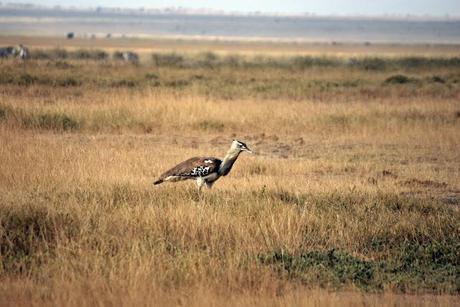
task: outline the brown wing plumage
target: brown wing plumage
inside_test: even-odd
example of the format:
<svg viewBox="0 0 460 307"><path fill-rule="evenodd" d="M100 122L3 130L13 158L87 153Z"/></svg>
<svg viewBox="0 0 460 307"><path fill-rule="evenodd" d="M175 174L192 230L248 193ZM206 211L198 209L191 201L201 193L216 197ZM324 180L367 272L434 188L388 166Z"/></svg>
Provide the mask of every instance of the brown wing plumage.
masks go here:
<svg viewBox="0 0 460 307"><path fill-rule="evenodd" d="M207 176L213 173L217 172L222 161L219 159L211 157L193 157L179 164L167 171L162 174L154 184L159 184L165 181L171 180L172 181L177 181Z"/></svg>

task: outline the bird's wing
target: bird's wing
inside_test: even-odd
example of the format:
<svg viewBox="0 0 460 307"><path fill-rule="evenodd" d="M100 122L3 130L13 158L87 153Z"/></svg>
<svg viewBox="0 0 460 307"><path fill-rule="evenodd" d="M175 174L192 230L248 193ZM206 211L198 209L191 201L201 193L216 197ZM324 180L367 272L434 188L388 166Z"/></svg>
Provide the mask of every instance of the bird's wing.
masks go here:
<svg viewBox="0 0 460 307"><path fill-rule="evenodd" d="M212 173L217 172L222 161L219 159L211 157L193 157L179 164L162 174L159 179L163 180L171 176L176 177L183 177L184 179L189 178L204 177Z"/></svg>

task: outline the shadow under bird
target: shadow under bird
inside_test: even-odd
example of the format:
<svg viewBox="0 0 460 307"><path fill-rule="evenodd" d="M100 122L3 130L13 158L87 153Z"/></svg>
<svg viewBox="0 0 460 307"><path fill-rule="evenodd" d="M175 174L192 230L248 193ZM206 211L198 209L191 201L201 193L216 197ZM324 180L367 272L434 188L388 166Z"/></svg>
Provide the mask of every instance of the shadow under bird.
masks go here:
<svg viewBox="0 0 460 307"><path fill-rule="evenodd" d="M192 179L196 179L198 187L199 193L205 184L209 189L222 176L226 176L230 171L242 150L251 153L253 152L248 148L246 144L238 140L233 140L231 146L223 160L213 157L193 157L179 164L162 174L153 184L156 185L166 182L174 182Z"/></svg>

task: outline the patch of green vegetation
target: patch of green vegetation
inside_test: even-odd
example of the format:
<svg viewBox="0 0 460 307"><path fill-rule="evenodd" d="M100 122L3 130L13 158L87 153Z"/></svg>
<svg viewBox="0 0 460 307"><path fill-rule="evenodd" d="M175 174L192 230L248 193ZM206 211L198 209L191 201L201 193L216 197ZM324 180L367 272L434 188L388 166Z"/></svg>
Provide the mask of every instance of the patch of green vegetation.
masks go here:
<svg viewBox="0 0 460 307"><path fill-rule="evenodd" d="M452 57L448 58L442 57L437 58L431 57L404 57L398 58L392 60L394 66L398 66L407 69L433 68L436 67L456 67L460 66L460 57Z"/></svg>
<svg viewBox="0 0 460 307"><path fill-rule="evenodd" d="M67 59L69 54L67 50L58 48L52 50L52 54L54 54L54 58L63 59Z"/></svg>
<svg viewBox="0 0 460 307"><path fill-rule="evenodd" d="M61 60L69 58L69 53L67 50L59 48L56 48L52 49L47 49L49 50L43 49L33 49L30 51L32 60L33 59L37 59L56 60Z"/></svg>
<svg viewBox="0 0 460 307"><path fill-rule="evenodd" d="M268 265L282 277L300 281L308 285L320 285L325 287L342 288L352 285L366 291L377 291L388 289L404 292L460 293L460 242L454 220L449 217L452 213L449 208L431 200L402 197L395 195L377 195L371 196L359 193L337 193L321 195L315 194L300 194L284 191L269 191L265 189L252 196L262 199L273 199L282 203L296 206L301 210L306 210L314 216L321 216L326 220L333 217L346 222L348 226L337 228L333 225L326 226L326 231L323 224L309 224L308 241L311 245L312 240L321 246L332 237L339 236L343 231L355 234L363 220L372 221L378 225L376 229L365 229L375 234L363 238L355 244L342 246L338 243L323 249L315 248L306 250L301 248L288 251L277 247L270 252L257 255L258 261L263 265ZM397 223L401 216L412 216L428 220L436 216L436 223L443 224L442 229L435 230L425 224L422 229L408 228ZM319 236L316 240L310 236L315 233ZM423 225L424 222L412 225Z"/></svg>
<svg viewBox="0 0 460 307"><path fill-rule="evenodd" d="M460 293L460 261L457 253L460 244L453 242L405 242L402 246L394 247L389 257L384 260L363 260L344 251L332 249L307 251L296 254L288 253L281 250L257 256L261 264L273 266L275 270L282 275L287 274L287 278L299 280L306 284L317 284L339 288L350 284L367 291L373 291L391 287L402 292L413 292L423 290L433 292L439 292Z"/></svg>
<svg viewBox="0 0 460 307"><path fill-rule="evenodd" d="M110 86L115 87L125 87L132 88L136 87L140 85L140 83L138 80L132 79L121 79L119 80L111 81Z"/></svg>
<svg viewBox="0 0 460 307"><path fill-rule="evenodd" d="M156 73L152 72L148 72L145 74L145 78L149 80L155 80L159 79L159 75Z"/></svg>
<svg viewBox="0 0 460 307"><path fill-rule="evenodd" d="M195 60L193 64L198 67L213 68L219 65L222 65L223 62L219 56L212 52L204 52L199 54L193 59Z"/></svg>
<svg viewBox="0 0 460 307"><path fill-rule="evenodd" d="M138 119L129 108L125 107L119 108L113 108L109 110L101 110L95 111L90 121L85 122L85 127L94 131L111 131L118 130L124 128L132 129L131 128L144 130L149 127L150 123L148 122L139 121Z"/></svg>
<svg viewBox="0 0 460 307"><path fill-rule="evenodd" d="M79 123L71 117L65 114L59 113L46 113L38 115L38 128L42 129L59 130L66 131L71 130L75 130L79 128Z"/></svg>
<svg viewBox="0 0 460 307"><path fill-rule="evenodd" d="M364 290L374 287L381 288L382 284L376 283L375 279L376 267L372 262L365 261L352 256L343 251L336 251L333 249L328 251L312 251L301 253L297 255L290 254L283 251L277 251L267 254L258 256L258 258L262 264L274 265L282 273L286 272L288 277L302 280L307 283L314 281L319 281L321 285L338 287L347 283L351 283ZM316 274L309 274L312 270Z"/></svg>
<svg viewBox="0 0 460 307"><path fill-rule="evenodd" d="M190 81L181 79L175 79L177 80L172 80L163 82L162 84L167 87L176 88L182 88L188 85L190 85Z"/></svg>
<svg viewBox="0 0 460 307"><path fill-rule="evenodd" d="M0 106L0 121L4 120L5 118L6 120L7 114L7 108L3 106Z"/></svg>
<svg viewBox="0 0 460 307"><path fill-rule="evenodd" d="M443 84L446 83L446 80L443 78L439 76L435 75L429 78L428 79L429 82L435 83L439 83Z"/></svg>
<svg viewBox="0 0 460 307"><path fill-rule="evenodd" d="M29 113L22 112L21 110L17 110L13 116L26 128L31 129L39 129L61 131L72 131L81 128L81 123L76 120L70 116L66 114L62 113L51 112Z"/></svg>
<svg viewBox="0 0 460 307"><path fill-rule="evenodd" d="M69 238L77 235L78 231L78 221L74 220L71 215L57 212L52 212L45 206L31 205L17 206L3 204L0 208L0 273L20 273L43 264L52 254L57 242L61 238Z"/></svg>
<svg viewBox="0 0 460 307"><path fill-rule="evenodd" d="M61 76L52 77L40 75L35 75L27 73L22 73L16 76L6 74L2 77L0 77L0 84L8 84L22 86L43 85L47 86L60 87L69 87L78 86L82 85L82 81L74 77L68 76L61 77Z"/></svg>
<svg viewBox="0 0 460 307"><path fill-rule="evenodd" d="M176 53L153 53L152 56L153 63L157 66L161 67L162 66L166 66L179 67L183 65L184 63L184 56Z"/></svg>
<svg viewBox="0 0 460 307"><path fill-rule="evenodd" d="M13 84L15 81L14 75L10 73L6 72L2 72L1 74L0 72L0 84Z"/></svg>
<svg viewBox="0 0 460 307"><path fill-rule="evenodd" d="M374 57L367 57L363 58L351 58L347 63L349 67L362 69L365 70L378 71L382 71L388 68L388 66L391 62L391 60L382 58Z"/></svg>
<svg viewBox="0 0 460 307"><path fill-rule="evenodd" d="M17 84L23 86L28 86L33 84L37 82L39 79L38 77L25 73L20 75L17 81Z"/></svg>
<svg viewBox="0 0 460 307"><path fill-rule="evenodd" d="M81 81L69 76L70 77L65 77L61 79L56 80L56 83L54 83L58 86L65 87L70 87L79 86L83 83Z"/></svg>
<svg viewBox="0 0 460 307"><path fill-rule="evenodd" d="M109 57L108 53L102 50L92 50L80 49L69 53L69 57L73 59L82 60L105 60L109 58Z"/></svg>
<svg viewBox="0 0 460 307"><path fill-rule="evenodd" d="M392 95L406 97L413 95L415 90L414 84L420 85L420 90L415 94L427 97L439 97L452 99L457 96L458 88L455 60L445 62L446 59L430 58L413 59L404 62L401 58L352 58L309 56L258 56L234 55L224 56L213 52L193 53L156 53L152 55L153 67L148 63L142 62L134 69L115 60L98 61L106 56L97 56L97 50L63 51L59 49L49 50L49 59L44 63L40 61L29 61L25 67L9 66L5 61L5 68L0 77L0 84L15 86L24 86L75 87L80 86L144 89L154 87L170 92L178 89L179 94L202 95L206 97L226 100L243 99L255 99L266 100L287 99L295 101L312 100L349 100L358 97L386 97L390 89ZM381 80L383 72L374 79L374 71L395 72L386 79ZM453 63L453 67L440 68L435 66L439 59L440 64ZM410 76L426 75L427 68L433 76L416 79ZM399 85L397 89L382 88L382 83L386 85ZM322 72L316 77L308 71L318 69ZM354 78L346 78L348 71L353 71ZM80 60L93 59L84 63L75 64ZM348 119L344 119L344 125L349 126ZM415 68L405 68L405 64ZM355 124L356 117L350 121ZM46 71L41 68L46 64Z"/></svg>
<svg viewBox="0 0 460 307"><path fill-rule="evenodd" d="M109 54L103 50L93 49L80 49L73 51L68 51L64 49L58 48L53 49L31 49L31 59L60 60L66 59L81 60L106 60L109 58Z"/></svg>
<svg viewBox="0 0 460 307"><path fill-rule="evenodd" d="M239 55L231 55L221 56L212 52L204 52L194 55L183 54L173 52L169 53L152 53L152 62L158 67L193 67L197 68L236 67L252 68L256 67L292 69L309 69L315 67L346 67L359 69L369 71L380 71L400 69L406 69L410 70L446 67L460 67L460 57L451 57L447 58L443 57L429 57L413 56L396 58L380 57L370 57L358 58L354 57L347 59L336 57L312 56L274 57L266 56L260 56L250 57ZM59 60L65 59L84 60L95 60L97 61L109 59L109 54L103 50L91 49L81 49L73 51L68 51L64 49L57 48L48 50L38 49L31 49L31 58L36 59ZM123 59L123 53L119 51L115 51L112 55L113 60L118 60Z"/></svg>
<svg viewBox="0 0 460 307"><path fill-rule="evenodd" d="M331 67L338 66L342 64L342 62L340 59L331 57L325 57L303 56L297 56L290 59L289 64L297 68L304 69L314 67Z"/></svg>
<svg viewBox="0 0 460 307"><path fill-rule="evenodd" d="M411 83L417 80L407 77L407 76L400 74L397 75L395 75L388 77L389 78L385 79L384 84L402 84Z"/></svg>

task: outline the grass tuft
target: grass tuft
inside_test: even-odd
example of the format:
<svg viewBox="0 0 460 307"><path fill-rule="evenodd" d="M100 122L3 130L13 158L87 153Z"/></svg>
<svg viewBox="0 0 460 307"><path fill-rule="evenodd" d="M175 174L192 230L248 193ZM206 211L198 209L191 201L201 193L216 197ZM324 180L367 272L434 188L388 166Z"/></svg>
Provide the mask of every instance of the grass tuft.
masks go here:
<svg viewBox="0 0 460 307"><path fill-rule="evenodd" d="M195 294L209 304L221 305L223 296L231 305L300 305L313 297L308 294L318 288L346 290L334 293L335 304L354 292L354 304L372 296L369 305L389 297L397 297L388 304L399 305L405 297L414 305L428 297L449 306L457 296L427 296L431 294L459 294L459 192L458 176L459 86L458 64L451 55L431 57L368 56L350 59L341 55L322 57L298 52L278 57L258 50L232 55L200 49L195 52L158 53L150 58L140 51L140 65L128 65L111 57L97 56L72 50L48 50L47 59L32 59L18 66L14 60L0 61L0 275L0 305L70 305L140 305L153 301L161 305L191 305ZM190 157L202 155L222 156L234 138L244 140L255 154L242 153L231 172L199 195L194 181L152 185L153 180L170 167ZM285 297L298 288L300 300L288 301ZM243 299L233 304L226 298L244 295ZM392 79L387 87L384 79L399 75ZM217 295L208 301L208 292ZM373 296L367 292L387 292ZM262 296L265 304L255 300Z"/></svg>
<svg viewBox="0 0 460 307"><path fill-rule="evenodd" d="M53 257L58 240L69 239L77 235L79 230L79 222L70 215L65 213L58 212L51 210L46 206L28 205L21 206L4 204L0 209L0 251L1 255L0 272L9 274L18 273L24 273L31 270L35 270L46 264L50 257Z"/></svg>
<svg viewBox="0 0 460 307"><path fill-rule="evenodd" d="M386 84L405 84L409 83L414 82L414 79L408 77L404 75L398 74L399 75L394 75L387 78L384 82Z"/></svg>
<svg viewBox="0 0 460 307"><path fill-rule="evenodd" d="M225 126L223 122L215 120L202 120L204 121L200 121L192 125L195 129L207 131L215 131L220 132L224 130Z"/></svg>

